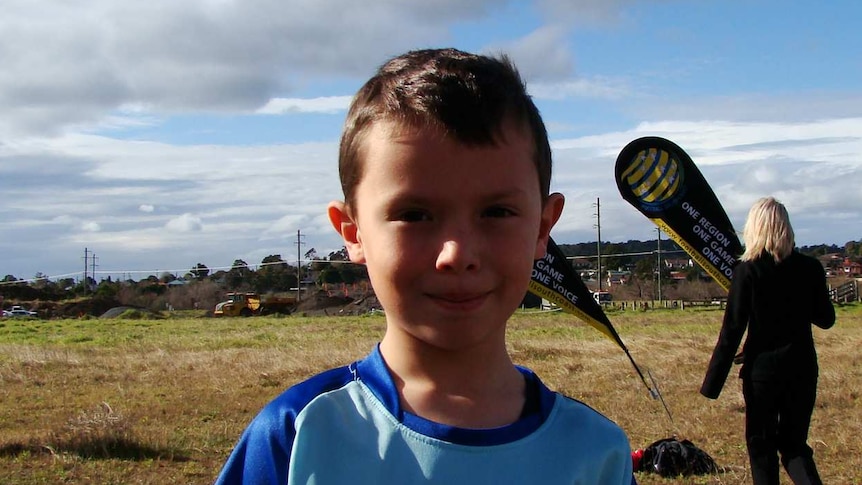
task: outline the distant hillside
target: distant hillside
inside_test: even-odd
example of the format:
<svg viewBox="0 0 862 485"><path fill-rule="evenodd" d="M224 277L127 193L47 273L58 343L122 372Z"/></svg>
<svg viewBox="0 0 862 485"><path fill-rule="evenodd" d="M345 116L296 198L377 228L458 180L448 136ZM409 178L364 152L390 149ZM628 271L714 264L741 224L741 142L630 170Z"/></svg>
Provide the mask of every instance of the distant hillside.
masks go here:
<svg viewBox="0 0 862 485"><path fill-rule="evenodd" d="M658 247L656 240L647 241L629 240L630 241L617 243L607 242L602 242L601 247L601 255L620 254L645 253L656 251ZM597 253L597 243L594 241L590 242L571 244L559 244L560 249L566 256L573 257L596 257ZM674 252L679 251L682 255L682 250L676 243L669 239L661 239L661 250L664 252Z"/></svg>
<svg viewBox="0 0 862 485"><path fill-rule="evenodd" d="M838 254L849 257L862 256L862 241L857 242L853 241L849 241L843 246L819 244L820 245L803 246L798 249L801 253L810 255L815 257L827 254Z"/></svg>

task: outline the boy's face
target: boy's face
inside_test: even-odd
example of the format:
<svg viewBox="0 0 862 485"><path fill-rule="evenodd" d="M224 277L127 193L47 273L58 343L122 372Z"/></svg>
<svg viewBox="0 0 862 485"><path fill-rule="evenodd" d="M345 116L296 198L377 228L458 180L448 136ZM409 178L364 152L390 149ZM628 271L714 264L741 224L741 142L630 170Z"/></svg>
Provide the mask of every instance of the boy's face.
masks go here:
<svg viewBox="0 0 862 485"><path fill-rule="evenodd" d="M564 202L561 194L552 194L544 205L532 156L533 143L526 131L509 127L504 131L506 142L493 146L465 146L432 130L392 130L393 124L381 121L370 128L363 149L363 176L355 191L355 206L349 212L342 202L331 203L329 213L334 226L343 236L352 261L365 264L377 296L387 314L387 333L396 332L430 345L452 350L504 339L506 322L526 293L534 260L544 255L550 229L559 216Z"/></svg>

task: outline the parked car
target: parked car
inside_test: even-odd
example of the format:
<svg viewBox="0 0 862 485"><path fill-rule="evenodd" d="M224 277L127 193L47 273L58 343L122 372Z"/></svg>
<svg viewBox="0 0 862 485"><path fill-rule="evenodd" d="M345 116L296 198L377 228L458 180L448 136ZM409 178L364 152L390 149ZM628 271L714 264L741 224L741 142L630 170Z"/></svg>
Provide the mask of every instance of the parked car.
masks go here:
<svg viewBox="0 0 862 485"><path fill-rule="evenodd" d="M597 291L593 292L592 291L593 297L599 305L609 305L613 298L611 293L606 291Z"/></svg>
<svg viewBox="0 0 862 485"><path fill-rule="evenodd" d="M30 311L20 306L13 306L8 310L3 310L3 317L37 317L38 313L34 311Z"/></svg>

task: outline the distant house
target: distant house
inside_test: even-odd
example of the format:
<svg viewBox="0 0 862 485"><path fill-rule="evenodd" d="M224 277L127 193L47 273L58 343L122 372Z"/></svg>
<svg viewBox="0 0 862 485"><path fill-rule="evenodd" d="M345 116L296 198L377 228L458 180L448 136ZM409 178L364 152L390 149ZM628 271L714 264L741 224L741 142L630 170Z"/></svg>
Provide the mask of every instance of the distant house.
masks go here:
<svg viewBox="0 0 862 485"><path fill-rule="evenodd" d="M849 258L845 258L841 266L842 271L844 276L853 277L858 277L862 276L862 263L857 262L853 261Z"/></svg>
<svg viewBox="0 0 862 485"><path fill-rule="evenodd" d="M844 259L843 255L836 253L831 253L818 257L819 260L826 270L833 270L836 272L840 271L841 266Z"/></svg>
<svg viewBox="0 0 862 485"><path fill-rule="evenodd" d="M578 272L582 280L592 280L596 278L597 271L592 269L588 270Z"/></svg>
<svg viewBox="0 0 862 485"><path fill-rule="evenodd" d="M676 281L685 281L687 278L687 273L683 271L681 271L672 270L669 274L671 280Z"/></svg>
<svg viewBox="0 0 862 485"><path fill-rule="evenodd" d="M607 272L608 276L607 283L608 281L608 285L618 285L625 284L630 279L631 273L628 271L617 271L611 270Z"/></svg>
<svg viewBox="0 0 862 485"><path fill-rule="evenodd" d="M574 269L583 269L590 268L594 265L589 258L583 257L579 257L569 257L567 258Z"/></svg>
<svg viewBox="0 0 862 485"><path fill-rule="evenodd" d="M693 266L693 261L689 258L668 258L663 260L666 267L671 270L678 269L684 269L689 268Z"/></svg>

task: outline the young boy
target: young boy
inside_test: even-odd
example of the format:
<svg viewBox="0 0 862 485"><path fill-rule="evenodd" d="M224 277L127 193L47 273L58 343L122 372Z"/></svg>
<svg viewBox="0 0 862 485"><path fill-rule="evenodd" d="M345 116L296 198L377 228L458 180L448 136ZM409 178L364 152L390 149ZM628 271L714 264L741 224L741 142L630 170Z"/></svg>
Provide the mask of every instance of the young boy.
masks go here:
<svg viewBox="0 0 862 485"><path fill-rule="evenodd" d="M586 405L550 391L531 370L513 365L505 346L506 323L526 294L534 261L544 255L550 231L563 210L563 195L549 192L552 159L544 125L515 68L507 61L447 49L414 51L390 60L357 92L348 114L340 148L339 169L345 201L329 203L328 216L341 236L353 262L366 264L371 283L386 315L386 335L369 356L346 367L331 370L293 386L265 407L244 433L219 476L218 483L402 483L633 484L631 451L625 434L614 423Z"/></svg>

